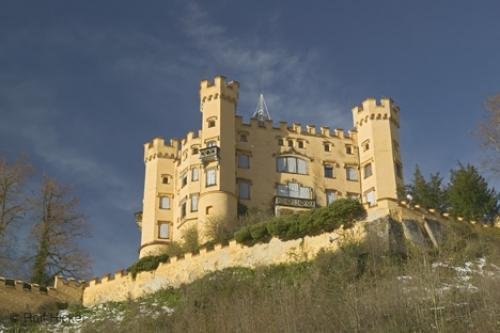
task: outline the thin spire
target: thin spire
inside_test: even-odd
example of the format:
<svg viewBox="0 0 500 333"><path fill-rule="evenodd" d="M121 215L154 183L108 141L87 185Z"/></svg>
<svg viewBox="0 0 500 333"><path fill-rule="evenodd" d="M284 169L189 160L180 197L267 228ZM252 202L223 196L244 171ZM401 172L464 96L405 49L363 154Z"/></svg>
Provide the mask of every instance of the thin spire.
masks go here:
<svg viewBox="0 0 500 333"><path fill-rule="evenodd" d="M256 118L260 121L271 120L270 114L269 114L266 102L265 101L263 94L261 93L259 97L258 103L255 111L252 117Z"/></svg>

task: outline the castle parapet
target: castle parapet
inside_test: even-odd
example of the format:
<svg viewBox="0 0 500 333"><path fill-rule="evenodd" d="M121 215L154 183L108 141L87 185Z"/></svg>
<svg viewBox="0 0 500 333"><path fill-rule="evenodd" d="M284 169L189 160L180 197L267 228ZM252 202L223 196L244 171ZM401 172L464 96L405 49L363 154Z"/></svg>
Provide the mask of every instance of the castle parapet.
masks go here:
<svg viewBox="0 0 500 333"><path fill-rule="evenodd" d="M239 83L236 81L232 81L226 82L226 77L219 75L215 77L213 83L208 80L200 80L200 99L202 103L209 101L213 99L225 99L232 102L236 104L238 100L239 94Z"/></svg>

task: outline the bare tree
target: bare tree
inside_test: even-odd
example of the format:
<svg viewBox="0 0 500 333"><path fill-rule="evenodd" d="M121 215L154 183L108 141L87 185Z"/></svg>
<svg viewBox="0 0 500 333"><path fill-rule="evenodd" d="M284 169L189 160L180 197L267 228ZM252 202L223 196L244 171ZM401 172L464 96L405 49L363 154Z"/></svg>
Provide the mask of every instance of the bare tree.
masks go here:
<svg viewBox="0 0 500 333"><path fill-rule="evenodd" d="M483 145L486 149L488 155L485 161L485 167L496 176L500 176L500 92L487 100L485 107L488 113L486 119L480 123L477 131Z"/></svg>
<svg viewBox="0 0 500 333"><path fill-rule="evenodd" d="M23 192L23 187L28 176L32 170L31 166L22 158L12 164L8 164L6 160L0 157L0 243L1 243L6 234L8 227L16 220L23 216L28 208L26 197Z"/></svg>
<svg viewBox="0 0 500 333"><path fill-rule="evenodd" d="M78 211L79 201L71 192L69 188L48 177L44 177L40 194L33 199L34 210L37 221L33 227L32 233L34 237L37 251L33 257L32 282L44 285L48 284L57 275L62 275L70 277L80 278L86 275L90 267L90 261L87 255L79 247L77 243L78 238L87 236L87 225L85 217Z"/></svg>

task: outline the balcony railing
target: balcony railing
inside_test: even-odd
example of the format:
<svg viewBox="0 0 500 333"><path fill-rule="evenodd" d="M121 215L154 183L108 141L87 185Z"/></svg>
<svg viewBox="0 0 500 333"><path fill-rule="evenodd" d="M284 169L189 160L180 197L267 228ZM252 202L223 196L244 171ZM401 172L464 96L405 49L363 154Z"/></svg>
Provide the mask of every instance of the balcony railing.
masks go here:
<svg viewBox="0 0 500 333"><path fill-rule="evenodd" d="M316 204L315 200L313 199L297 198L290 197L276 196L275 199L275 205L287 206L303 208L315 208Z"/></svg>
<svg viewBox="0 0 500 333"><path fill-rule="evenodd" d="M135 219L135 221L138 227L141 228L142 226L142 218L143 212L141 211L137 212L134 213Z"/></svg>
<svg viewBox="0 0 500 333"><path fill-rule="evenodd" d="M219 157L220 148L216 146L211 146L213 147L208 147L200 149L200 159L204 162L216 161L220 158Z"/></svg>

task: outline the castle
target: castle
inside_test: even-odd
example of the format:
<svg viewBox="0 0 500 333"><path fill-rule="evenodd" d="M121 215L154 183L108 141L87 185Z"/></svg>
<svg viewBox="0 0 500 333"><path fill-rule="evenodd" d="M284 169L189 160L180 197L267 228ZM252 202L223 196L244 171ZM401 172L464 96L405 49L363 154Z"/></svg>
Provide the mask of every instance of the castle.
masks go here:
<svg viewBox="0 0 500 333"><path fill-rule="evenodd" d="M184 139L166 141L159 136L144 144L145 179L144 184L143 211L136 214L136 221L141 231L140 257L159 253L172 241L179 240L188 228L196 227L203 238L206 223L212 219L236 219L241 208L256 208L262 210L273 210L276 215L284 214L327 205L337 198L346 197L359 198L369 211L387 213L391 205L397 201L397 189L403 185L401 157L399 147L399 108L390 98L383 98L379 101L371 97L352 109L353 129L349 131L309 125L304 128L299 124L282 122L275 128L268 114L260 112L247 123L236 112L239 94L239 82L228 81L222 76L216 76L213 81L201 80L199 93L202 118L201 130L196 133L190 131Z"/></svg>

